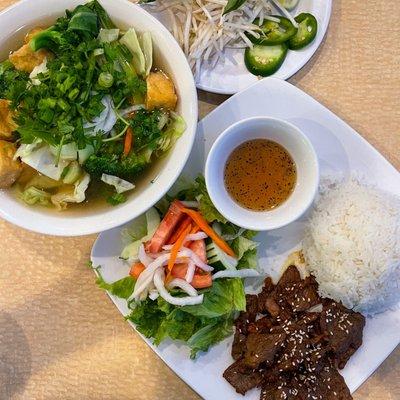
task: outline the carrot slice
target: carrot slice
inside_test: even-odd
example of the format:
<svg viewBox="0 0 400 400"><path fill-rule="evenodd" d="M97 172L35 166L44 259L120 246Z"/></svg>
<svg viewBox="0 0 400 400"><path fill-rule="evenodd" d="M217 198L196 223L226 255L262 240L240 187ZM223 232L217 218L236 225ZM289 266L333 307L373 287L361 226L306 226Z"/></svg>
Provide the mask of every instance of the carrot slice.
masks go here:
<svg viewBox="0 0 400 400"><path fill-rule="evenodd" d="M172 235L175 229L185 215L182 211L184 207L182 203L176 200L171 203L170 207L153 236L145 245L146 251L152 253L157 253L161 250L163 245L167 243L168 240Z"/></svg>
<svg viewBox="0 0 400 400"><path fill-rule="evenodd" d="M139 263L134 263L131 267L129 274L131 276L136 279L138 278L140 274L144 271L145 267L142 263L138 262Z"/></svg>
<svg viewBox="0 0 400 400"><path fill-rule="evenodd" d="M176 242L176 241L182 233L192 221L192 220L189 216L185 216L182 222L174 233L173 233L171 237L167 242L167 244L172 244Z"/></svg>
<svg viewBox="0 0 400 400"><path fill-rule="evenodd" d="M183 231L173 245L167 267L169 272L168 275L170 275L170 273L174 265L177 258L178 253L182 246L184 242L187 235L188 235L192 228L191 224L189 224Z"/></svg>
<svg viewBox="0 0 400 400"><path fill-rule="evenodd" d="M209 226L207 222L202 215L198 212L191 209L185 208L181 211L190 216L193 220L200 228L203 231L214 241L216 245L222 249L225 253L233 257L236 256L233 250L229 246L224 239L223 239Z"/></svg>
<svg viewBox="0 0 400 400"><path fill-rule="evenodd" d="M206 273L202 274L198 273L195 273L195 274L191 283L191 284L194 288L199 289L208 287L212 286L212 278L210 273ZM185 279L188 267L188 265L186 264L175 264L171 272L172 277L183 279Z"/></svg>
<svg viewBox="0 0 400 400"><path fill-rule="evenodd" d="M129 126L127 129L125 136L124 145L123 155L127 156L131 150L133 141L133 131L131 127Z"/></svg>

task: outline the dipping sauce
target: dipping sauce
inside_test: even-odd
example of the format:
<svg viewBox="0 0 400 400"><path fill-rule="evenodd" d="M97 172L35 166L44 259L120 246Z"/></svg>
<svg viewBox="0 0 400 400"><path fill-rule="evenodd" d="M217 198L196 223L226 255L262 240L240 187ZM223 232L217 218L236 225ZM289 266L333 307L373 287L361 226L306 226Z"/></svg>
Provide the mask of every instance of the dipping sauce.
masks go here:
<svg viewBox="0 0 400 400"><path fill-rule="evenodd" d="M291 156L285 148L273 141L262 139L256 139L244 143L239 146L231 153L225 166L224 177L225 187L232 198L240 205L254 211L264 211L271 210L279 206L289 198L294 189L297 177L296 166Z"/></svg>

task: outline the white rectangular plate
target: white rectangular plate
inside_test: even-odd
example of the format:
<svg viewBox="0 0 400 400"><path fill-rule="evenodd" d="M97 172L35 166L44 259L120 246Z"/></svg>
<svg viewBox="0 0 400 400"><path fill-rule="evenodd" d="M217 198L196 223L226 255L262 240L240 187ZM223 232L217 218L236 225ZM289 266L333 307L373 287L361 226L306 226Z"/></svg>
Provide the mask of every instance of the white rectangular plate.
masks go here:
<svg viewBox="0 0 400 400"><path fill-rule="evenodd" d="M242 119L254 116L267 116L284 119L296 125L309 137L315 148L319 159L322 175L340 174L345 176L354 171L383 189L400 195L400 175L392 165L355 131L326 108L305 93L288 83L274 78L269 78L261 81L229 99L199 123L196 142L184 172L185 176L195 176L203 171L205 159L213 143L220 133L230 125ZM230 349L232 338L229 338L213 348L206 354L193 361L188 358L189 352L185 346L168 341L155 348L148 339L144 339L153 349L180 377L206 400L243 399L222 377L222 373L231 363ZM342 373L351 391L355 391L376 369L397 345L400 341L400 310L392 310L368 319L365 327L363 345L351 359ZM259 250L260 268L266 273L276 277L280 267L287 254L300 245L304 224L304 219L281 229L260 234L257 239L262 243ZM100 234L92 251L92 260L94 265L101 265L104 278L111 282L127 275L130 267L118 259L122 246L120 237L121 227ZM129 312L125 301L111 296L118 309L125 315ZM259 390L253 390L246 395L245 399L254 400L259 399Z"/></svg>

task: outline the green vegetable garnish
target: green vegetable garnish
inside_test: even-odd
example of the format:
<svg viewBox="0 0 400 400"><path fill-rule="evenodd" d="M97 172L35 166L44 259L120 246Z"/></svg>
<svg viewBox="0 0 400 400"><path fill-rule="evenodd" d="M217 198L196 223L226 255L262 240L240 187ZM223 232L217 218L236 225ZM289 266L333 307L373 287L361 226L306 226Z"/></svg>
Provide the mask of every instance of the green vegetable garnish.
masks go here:
<svg viewBox="0 0 400 400"><path fill-rule="evenodd" d="M127 197L125 194L121 193L116 193L107 198L107 202L112 205L115 206L124 203L125 201L126 203Z"/></svg>

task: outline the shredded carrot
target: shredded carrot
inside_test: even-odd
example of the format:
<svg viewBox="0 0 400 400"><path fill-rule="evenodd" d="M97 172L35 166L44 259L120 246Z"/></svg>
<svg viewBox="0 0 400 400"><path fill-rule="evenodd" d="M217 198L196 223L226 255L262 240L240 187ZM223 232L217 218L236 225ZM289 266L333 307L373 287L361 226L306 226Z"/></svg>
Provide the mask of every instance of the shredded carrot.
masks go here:
<svg viewBox="0 0 400 400"><path fill-rule="evenodd" d="M144 271L145 267L142 263L138 262L139 263L134 263L131 268L129 273L133 278L137 279L142 272Z"/></svg>
<svg viewBox="0 0 400 400"><path fill-rule="evenodd" d="M170 258L168 262L168 271L169 271L168 275L170 275L170 273L175 262L177 258L178 253L182 246L186 237L191 230L193 225L189 224L181 234L173 245L171 252Z"/></svg>
<svg viewBox="0 0 400 400"><path fill-rule="evenodd" d="M182 233L192 221L190 217L189 216L185 216L183 220L179 226L168 241L167 243L170 244L174 244L179 237Z"/></svg>
<svg viewBox="0 0 400 400"><path fill-rule="evenodd" d="M200 231L200 227L199 226L195 224L192 229L190 233L193 234L194 234Z"/></svg>
<svg viewBox="0 0 400 400"><path fill-rule="evenodd" d="M200 228L198 226L194 224L194 225L189 233L192 234L194 234L200 231ZM186 247L188 243L192 243L191 242L185 241L182 246ZM188 215L189 221L193 222L192 221L192 220Z"/></svg>
<svg viewBox="0 0 400 400"><path fill-rule="evenodd" d="M123 155L127 156L131 150L133 141L133 131L131 127L129 126L127 129L125 136L124 145Z"/></svg>
<svg viewBox="0 0 400 400"><path fill-rule="evenodd" d="M233 257L236 256L233 250L229 246L224 239L223 239L209 226L207 222L202 215L198 212L191 209L185 208L181 210L191 217L201 230L205 232L215 243L219 247L227 254Z"/></svg>

